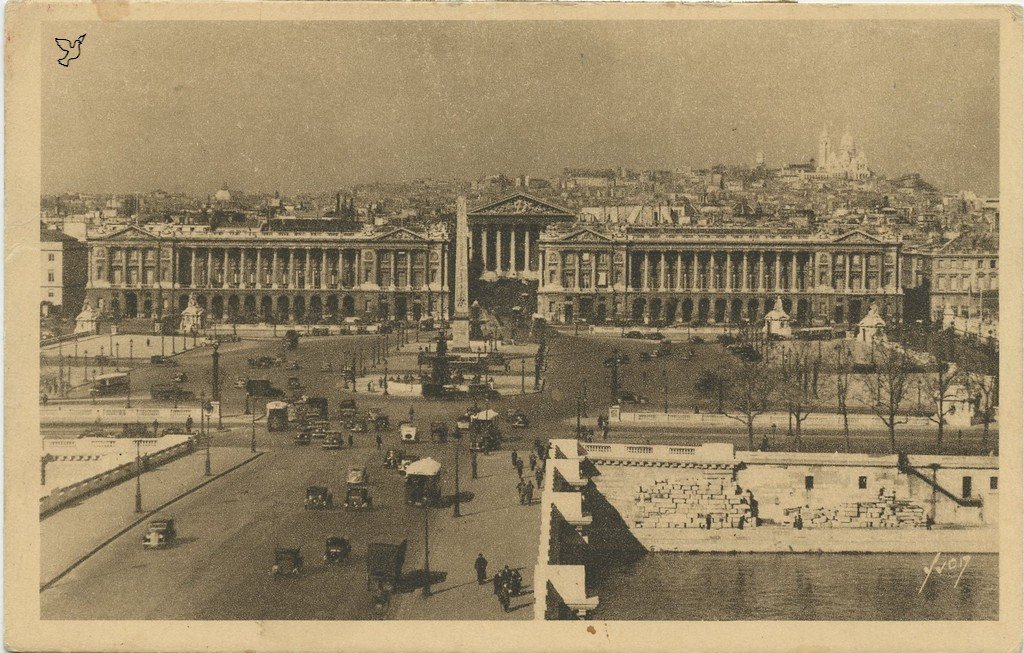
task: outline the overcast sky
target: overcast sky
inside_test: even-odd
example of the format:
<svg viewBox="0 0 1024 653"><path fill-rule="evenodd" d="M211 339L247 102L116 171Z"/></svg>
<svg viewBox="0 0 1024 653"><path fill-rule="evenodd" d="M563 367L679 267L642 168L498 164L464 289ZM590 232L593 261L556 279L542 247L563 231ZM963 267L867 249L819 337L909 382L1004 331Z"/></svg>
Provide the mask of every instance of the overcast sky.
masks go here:
<svg viewBox="0 0 1024 653"><path fill-rule="evenodd" d="M326 191L360 182L505 173L555 174L565 166L665 168L751 162L759 150L771 165L815 157L819 132L828 124L836 143L848 124L872 168L890 175L917 170L947 190L971 189L993 195L998 189L998 30L996 22L644 22L78 23L54 27L54 37L88 33L80 58L66 68L56 65L60 50L43 48L42 192L136 192L158 189L208 193L224 184L242 190Z"/></svg>

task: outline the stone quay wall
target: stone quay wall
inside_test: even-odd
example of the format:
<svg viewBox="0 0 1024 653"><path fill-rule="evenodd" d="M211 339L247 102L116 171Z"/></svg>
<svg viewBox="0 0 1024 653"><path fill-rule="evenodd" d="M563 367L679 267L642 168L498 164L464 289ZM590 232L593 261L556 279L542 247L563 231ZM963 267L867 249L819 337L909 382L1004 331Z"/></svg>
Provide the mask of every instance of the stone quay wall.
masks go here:
<svg viewBox="0 0 1024 653"><path fill-rule="evenodd" d="M773 524L791 526L799 514L805 528L923 528L927 517L933 514L936 524L982 525L998 518L998 458L992 457L933 456L877 456L862 454L812 454L769 452L734 452L731 445L709 444L697 447L580 443L590 467L589 481L619 515L635 537L647 547L664 548L667 529L707 529L710 518L710 529L741 529Z"/></svg>

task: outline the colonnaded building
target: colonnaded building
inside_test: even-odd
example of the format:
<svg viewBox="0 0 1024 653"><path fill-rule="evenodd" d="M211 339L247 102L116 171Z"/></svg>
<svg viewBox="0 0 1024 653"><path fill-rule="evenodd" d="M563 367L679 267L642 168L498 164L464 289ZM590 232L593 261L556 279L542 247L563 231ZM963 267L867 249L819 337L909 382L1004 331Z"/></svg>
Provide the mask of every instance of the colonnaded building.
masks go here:
<svg viewBox="0 0 1024 653"><path fill-rule="evenodd" d="M752 228L597 226L577 222L572 211L521 193L468 212L470 267L478 284L501 279L517 279L535 285L538 315L552 322L722 323L761 318L778 299L799 324L855 323L874 302L884 315L901 315L900 243L856 231L838 237ZM454 280L454 233L447 223L424 228L361 226L340 221L277 219L254 228L181 225L134 226L90 234L87 303L112 319L161 319L177 315L193 295L212 321L312 323L355 317L372 321L449 317Z"/></svg>
<svg viewBox="0 0 1024 653"><path fill-rule="evenodd" d="M569 322L579 319L600 323L608 320L641 323L731 323L762 318L780 298L784 309L800 325L858 322L874 303L882 314L899 319L902 309L902 290L899 284L900 241L884 240L857 230L840 236L777 232L753 228L729 229L678 227L641 227L597 228L587 225L561 225L547 229L541 237L542 265L537 311L551 322Z"/></svg>
<svg viewBox="0 0 1024 653"><path fill-rule="evenodd" d="M308 220L290 226L288 220L277 220L258 228L210 228L206 226L170 225L126 228L90 237L88 300L94 308L117 319L169 317L186 307L191 295L213 320L286 323L358 317L375 320L437 318L447 315L449 294L448 269L450 259L448 231L442 224L424 231L395 227L369 227L344 231L314 228Z"/></svg>

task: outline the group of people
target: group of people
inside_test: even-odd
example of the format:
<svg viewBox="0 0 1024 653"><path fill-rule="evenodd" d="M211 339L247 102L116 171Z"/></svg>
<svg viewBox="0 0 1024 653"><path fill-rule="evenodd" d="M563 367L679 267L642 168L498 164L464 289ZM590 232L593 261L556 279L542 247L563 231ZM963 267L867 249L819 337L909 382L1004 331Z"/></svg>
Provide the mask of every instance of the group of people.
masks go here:
<svg viewBox="0 0 1024 653"><path fill-rule="evenodd" d="M518 569L512 569L506 564L503 569L490 578L493 586L493 591L504 611L508 613L511 609L510 604L511 597L519 595L522 589L522 576ZM487 570L488 562L481 552L474 563L478 584L483 585L488 581Z"/></svg>
<svg viewBox="0 0 1024 653"><path fill-rule="evenodd" d="M534 451L530 452L528 458L529 467L534 476L535 482L524 478L525 468L525 463L516 450L511 451L511 462L519 477L517 488L519 496L520 505L532 505L534 496L534 490L542 487L544 475L544 460Z"/></svg>

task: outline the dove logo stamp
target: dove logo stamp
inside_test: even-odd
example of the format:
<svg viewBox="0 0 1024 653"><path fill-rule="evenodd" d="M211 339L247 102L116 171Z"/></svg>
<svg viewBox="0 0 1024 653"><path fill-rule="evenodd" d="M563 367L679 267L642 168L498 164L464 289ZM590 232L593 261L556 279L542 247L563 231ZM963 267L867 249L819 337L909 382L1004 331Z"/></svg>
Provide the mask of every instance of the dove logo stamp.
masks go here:
<svg viewBox="0 0 1024 653"><path fill-rule="evenodd" d="M71 61L79 58L81 53L81 46L87 34L83 34L73 41L67 39L59 38L54 38L59 49L64 53L62 57L57 60L57 63L67 68Z"/></svg>

